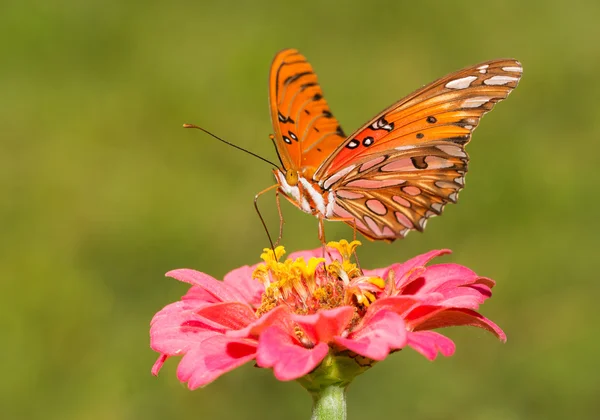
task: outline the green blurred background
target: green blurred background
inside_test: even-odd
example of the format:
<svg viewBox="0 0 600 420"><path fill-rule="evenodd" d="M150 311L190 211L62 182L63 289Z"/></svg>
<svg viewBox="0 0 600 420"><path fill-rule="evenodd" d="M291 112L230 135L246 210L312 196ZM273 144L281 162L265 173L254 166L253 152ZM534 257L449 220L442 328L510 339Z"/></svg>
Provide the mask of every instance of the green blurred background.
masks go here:
<svg viewBox="0 0 600 420"><path fill-rule="evenodd" d="M355 381L349 391L349 418L412 419L596 419L600 410L597 278L600 128L600 3L596 1L421 2L379 1L339 3L313 0L289 3L258 1L244 3L77 1L5 1L0 4L0 235L2 284L0 316L4 336L0 364L0 411L5 419L168 419L172 418L265 419L308 419L311 401L296 383L278 383L269 371L245 366L192 393L175 379L176 359L170 360L157 379L149 374L157 355L149 349L148 324L154 313L186 292L185 286L162 275L172 268L193 267L219 278L233 267L256 262L267 240L251 205L254 194L274 182L268 166L193 130L182 130L183 122L194 122L268 158L276 159L267 134L272 133L267 102L267 77L272 56L283 47L298 47L314 65L330 104L348 133L385 107L427 82L470 64L497 57L518 57L525 69L521 86L482 123L470 145L470 172L458 205L448 207L443 217L432 220L424 234L413 233L395 244L366 243L360 251L363 266L383 266L434 248L452 248L455 254L443 260L461 263L497 281L494 296L481 310L508 332L506 345L478 329L446 330L457 345L456 355L431 362L410 350L397 353ZM318 247L316 220L285 203L285 246L290 250ZM273 195L262 200L265 216L274 230L278 221ZM351 229L340 223L327 224L329 238L351 237Z"/></svg>

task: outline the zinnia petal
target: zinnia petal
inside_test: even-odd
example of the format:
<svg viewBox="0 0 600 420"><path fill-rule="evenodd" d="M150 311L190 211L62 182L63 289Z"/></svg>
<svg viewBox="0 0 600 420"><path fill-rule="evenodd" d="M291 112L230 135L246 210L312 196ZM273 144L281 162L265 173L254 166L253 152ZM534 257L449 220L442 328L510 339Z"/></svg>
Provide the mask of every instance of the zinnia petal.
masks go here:
<svg viewBox="0 0 600 420"><path fill-rule="evenodd" d="M179 364L177 372L178 379L183 382L188 382L188 387L192 390L206 385L213 381L221 375L242 365L255 357L256 349L256 345L248 341L238 340L220 335L204 340L201 345L196 347L185 354Z"/></svg>
<svg viewBox="0 0 600 420"><path fill-rule="evenodd" d="M437 356L438 352L447 357L455 353L455 345L452 340L434 331L419 331L417 332L408 332L408 345L421 354L430 360L434 360Z"/></svg>
<svg viewBox="0 0 600 420"><path fill-rule="evenodd" d="M443 249L441 250L433 250L415 257L403 263L399 263L393 264L389 267L382 268L371 270L365 270L365 274L376 276L386 279L388 277L388 273L393 270L395 277L397 286L402 287L402 281L413 269L421 267L425 267L428 262L439 256L452 253L450 249Z"/></svg>
<svg viewBox="0 0 600 420"><path fill-rule="evenodd" d="M258 337L263 331L272 326L276 325L292 334L294 330L294 326L290 316L290 311L288 307L280 306L275 308L244 328L238 330L228 331L227 335L231 337L249 337L254 336Z"/></svg>
<svg viewBox="0 0 600 420"><path fill-rule="evenodd" d="M469 309L453 308L437 312L434 316L419 324L414 329L415 331L422 330L427 330L453 326L457 326L468 325L485 329L485 330L489 331L502 341L506 341L506 336L502 329L490 320L476 312Z"/></svg>
<svg viewBox="0 0 600 420"><path fill-rule="evenodd" d="M349 306L344 306L333 309L324 310L312 315L293 315L292 318L297 324L301 326L303 330L314 343L321 342L330 343L334 337L340 335L347 327L354 315L355 311L353 307Z"/></svg>
<svg viewBox="0 0 600 420"><path fill-rule="evenodd" d="M380 310L347 338L339 337L334 338L336 343L356 353L374 360L383 360L392 350L399 349L405 346L407 342L407 331L404 321L401 316L393 312L385 310Z"/></svg>
<svg viewBox="0 0 600 420"><path fill-rule="evenodd" d="M309 349L304 347L293 337L286 331L276 326L273 326L265 331L259 338L259 343L256 357L257 365L262 367L273 368L274 374L277 379L284 381L300 378L316 368L327 354L329 350L329 346L325 343L319 343L314 347Z"/></svg>
<svg viewBox="0 0 600 420"><path fill-rule="evenodd" d="M171 277L180 281L189 283L203 289L218 300L223 302L230 301L239 301L244 302L245 300L242 294L231 287L223 283L204 273L190 269L178 269L167 272L166 276Z"/></svg>
<svg viewBox="0 0 600 420"><path fill-rule="evenodd" d="M222 335L225 330L223 326L198 316L195 312L185 309L185 304L181 302L177 302L169 305L155 315L151 323L150 335L151 341L151 347L156 351L169 355L183 354L207 338L216 335Z"/></svg>
<svg viewBox="0 0 600 420"><path fill-rule="evenodd" d="M235 289L243 296L244 301L254 306L260 306L261 296L264 291L264 285L252 278L252 274L258 264L251 266L243 266L233 270L225 275L222 282L230 287Z"/></svg>
<svg viewBox="0 0 600 420"><path fill-rule="evenodd" d="M240 329L245 327L253 322L257 320L255 313L247 304L238 302L223 302L225 303L214 304L205 306L197 311L197 314L205 318L218 323L229 329Z"/></svg>

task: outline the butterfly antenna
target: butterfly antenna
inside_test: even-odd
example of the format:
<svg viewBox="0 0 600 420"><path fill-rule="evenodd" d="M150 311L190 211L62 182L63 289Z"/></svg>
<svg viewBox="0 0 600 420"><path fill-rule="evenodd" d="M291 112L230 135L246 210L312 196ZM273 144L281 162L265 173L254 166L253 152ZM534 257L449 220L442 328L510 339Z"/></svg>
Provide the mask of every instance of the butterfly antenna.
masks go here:
<svg viewBox="0 0 600 420"><path fill-rule="evenodd" d="M254 206L258 216L263 226L269 241L274 257L276 258L275 246L264 219L259 209L258 204L258 198L265 193L273 189L278 187L278 183L263 190L254 196ZM281 230L281 224L280 227Z"/></svg>
<svg viewBox="0 0 600 420"><path fill-rule="evenodd" d="M225 140L221 138L207 130L201 127L197 126L193 124L183 124L183 128L193 128L198 129L218 140L226 144L251 155L271 165L276 168L279 166L265 158L246 149Z"/></svg>

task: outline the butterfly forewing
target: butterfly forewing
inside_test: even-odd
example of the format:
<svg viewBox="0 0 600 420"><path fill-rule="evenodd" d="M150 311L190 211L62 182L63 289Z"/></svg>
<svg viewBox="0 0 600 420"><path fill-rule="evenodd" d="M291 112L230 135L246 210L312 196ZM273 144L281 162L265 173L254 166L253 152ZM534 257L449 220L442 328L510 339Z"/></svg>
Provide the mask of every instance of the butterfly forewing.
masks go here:
<svg viewBox="0 0 600 420"><path fill-rule="evenodd" d="M350 136L322 164L315 175L315 179L325 179L357 159L372 154L385 151L400 146L416 146L440 139L465 144L470 140L471 134L484 114L493 108L494 104L506 98L516 86L522 74L522 67L518 61L507 59L486 62L458 71L421 88L382 112Z"/></svg>
<svg viewBox="0 0 600 420"><path fill-rule="evenodd" d="M381 113L342 143L319 168L313 179L324 188L335 192L334 217L354 218L358 229L369 238L391 240L405 236L411 229L422 230L428 218L440 214L447 202L456 202L458 193L463 186L468 160L464 147L469 141L482 116L512 91L520 79L522 70L520 63L514 60L496 60L477 65L452 74L422 88Z"/></svg>
<svg viewBox="0 0 600 420"><path fill-rule="evenodd" d="M292 49L286 49L277 54L271 66L270 83L270 104L272 121L276 132L276 146L285 169L305 167L318 167L346 138L337 120L331 112L312 68L303 55Z"/></svg>

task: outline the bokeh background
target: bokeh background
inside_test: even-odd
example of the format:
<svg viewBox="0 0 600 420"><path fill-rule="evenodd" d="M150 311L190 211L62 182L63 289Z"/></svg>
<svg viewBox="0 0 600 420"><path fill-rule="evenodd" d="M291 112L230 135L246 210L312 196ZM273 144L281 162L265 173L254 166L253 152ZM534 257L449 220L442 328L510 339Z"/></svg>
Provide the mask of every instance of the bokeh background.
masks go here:
<svg viewBox="0 0 600 420"><path fill-rule="evenodd" d="M272 131L267 104L267 75L273 55L285 46L299 48L314 65L331 106L348 133L382 109L418 87L452 71L488 59L507 56L521 59L526 72L518 89L484 119L468 149L473 161L459 203L429 223L425 234L414 233L393 244L366 243L360 251L363 266L383 266L434 248L453 248L454 254L444 260L464 264L498 281L493 297L481 310L506 330L509 342L502 344L480 329L446 330L458 345L455 356L430 362L410 350L397 353L356 380L349 390L349 418L412 419L597 419L600 411L600 381L598 373L598 234L600 130L600 3L594 0L477 2L334 1L268 2L53 1L9 0L0 4L0 244L2 355L0 359L0 411L5 419L143 419L200 418L231 419L307 419L310 415L311 399L297 383L278 383L269 371L245 366L192 393L175 379L176 359L170 360L157 379L149 374L156 355L149 349L148 323L155 312L184 294L186 286L162 275L172 268L193 267L219 278L233 267L255 263L267 240L252 207L253 195L273 182L269 166L193 130L182 130L182 122L194 122L266 157L276 159L268 135ZM318 247L316 220L285 203L285 246L290 250ZM261 205L272 230L278 225L274 196L265 197ZM351 229L340 223L327 224L329 238L351 238Z"/></svg>

